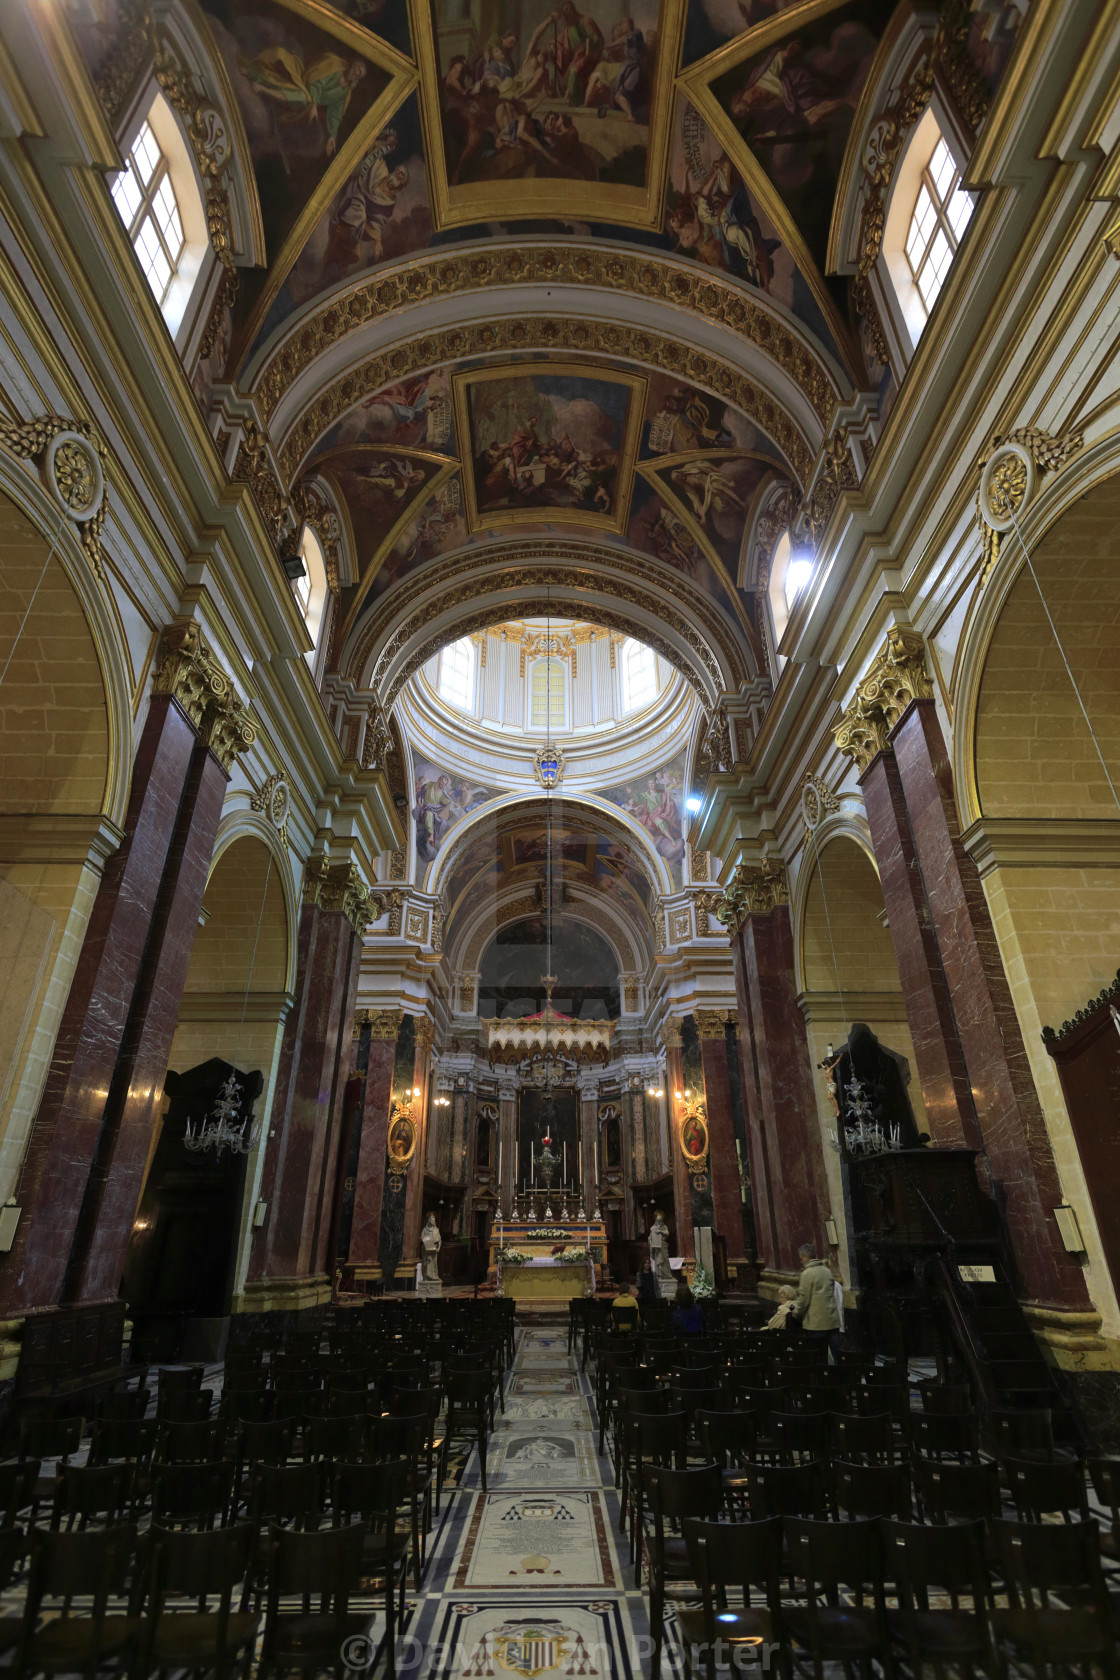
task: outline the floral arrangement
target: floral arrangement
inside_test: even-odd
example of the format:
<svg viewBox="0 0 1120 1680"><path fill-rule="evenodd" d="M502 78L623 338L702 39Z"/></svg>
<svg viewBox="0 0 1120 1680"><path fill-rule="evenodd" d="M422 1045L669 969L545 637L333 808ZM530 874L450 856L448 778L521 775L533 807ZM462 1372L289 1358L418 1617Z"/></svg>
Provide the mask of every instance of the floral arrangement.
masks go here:
<svg viewBox="0 0 1120 1680"><path fill-rule="evenodd" d="M498 1251L497 1259L500 1264L513 1266L524 1264L531 1260L533 1256L527 1252L512 1248L504 1248Z"/></svg>
<svg viewBox="0 0 1120 1680"><path fill-rule="evenodd" d="M691 1280L691 1291L696 1300L708 1300L715 1299L717 1293L714 1280L709 1270L701 1263L697 1263Z"/></svg>
<svg viewBox="0 0 1120 1680"><path fill-rule="evenodd" d="M533 1240L568 1239L570 1233L563 1228L555 1227L539 1227L526 1232L527 1239Z"/></svg>
<svg viewBox="0 0 1120 1680"><path fill-rule="evenodd" d="M561 1263L568 1264L585 1263L588 1257L587 1250L584 1246L572 1246L564 1249L561 1255L559 1256Z"/></svg>

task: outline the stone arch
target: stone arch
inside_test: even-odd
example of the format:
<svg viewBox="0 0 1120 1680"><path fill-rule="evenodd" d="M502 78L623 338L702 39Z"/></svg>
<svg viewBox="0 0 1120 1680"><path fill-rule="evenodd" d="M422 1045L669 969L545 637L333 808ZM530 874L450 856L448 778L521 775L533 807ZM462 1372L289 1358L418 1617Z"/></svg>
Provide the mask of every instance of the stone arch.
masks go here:
<svg viewBox="0 0 1120 1680"><path fill-rule="evenodd" d="M19 1168L104 864L122 838L133 750L130 666L110 598L95 578L70 522L22 470L0 456L0 744L0 1169L6 1195Z"/></svg>
<svg viewBox="0 0 1120 1680"><path fill-rule="evenodd" d="M244 822L218 839L208 879L184 994L203 993L235 1001L238 1014L245 993L281 993L290 990L293 944L284 872L266 835Z"/></svg>

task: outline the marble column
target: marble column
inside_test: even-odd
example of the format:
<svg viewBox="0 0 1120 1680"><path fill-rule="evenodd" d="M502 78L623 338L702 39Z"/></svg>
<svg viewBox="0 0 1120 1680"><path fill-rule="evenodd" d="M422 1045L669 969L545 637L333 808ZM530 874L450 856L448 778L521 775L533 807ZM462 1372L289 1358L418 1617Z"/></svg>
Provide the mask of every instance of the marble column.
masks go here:
<svg viewBox="0 0 1120 1680"><path fill-rule="evenodd" d="M368 1266L377 1264L386 1160L388 1121L391 1103L397 1042L403 1013L398 1009L364 1013L363 1024L368 1026L370 1038L361 1127L361 1143L358 1155L349 1259L353 1265Z"/></svg>
<svg viewBox="0 0 1120 1680"><path fill-rule="evenodd" d="M1064 1199L1045 1122L980 878L974 863L961 844L948 755L932 699L917 699L906 709L891 733L916 849L952 1001L955 1022L975 1101L982 1143L993 1178L997 1181L1025 1288L1035 1304L1074 1307L1089 1303L1084 1274L1075 1257L1065 1251L1052 1209Z"/></svg>
<svg viewBox="0 0 1120 1680"><path fill-rule="evenodd" d="M261 1276L274 1279L325 1277L343 1091L349 1068L353 1007L361 948L361 932L370 920L369 896L354 865L312 859L306 870L299 931L296 1004L287 1021L274 1111L282 1117L270 1141L275 1163L265 1245L261 1251Z"/></svg>
<svg viewBox="0 0 1120 1680"><path fill-rule="evenodd" d="M580 1086L581 1157L583 1174L583 1205L588 1218L592 1217L598 1202L597 1174L598 1170L598 1084L591 1086Z"/></svg>
<svg viewBox="0 0 1120 1680"><path fill-rule="evenodd" d="M824 1241L824 1223L831 1209L805 1024L797 1004L792 930L784 870L766 865L752 869L741 865L727 888L725 916L732 931L732 950L740 1015L740 1067L747 1120L749 1165L759 1256L767 1269L789 1272L798 1270L798 1246L805 1240Z"/></svg>
<svg viewBox="0 0 1120 1680"><path fill-rule="evenodd" d="M119 1053L127 1033L140 1075L161 1087L167 1064L154 1062L161 1027L169 1046L178 1010L173 966L149 970L148 1007L153 1013L152 1032L145 1040L135 1008L154 915L165 891L169 924L181 929L183 900L172 916L173 886L168 876L184 794L200 740L211 743L225 764L256 737L227 676L215 662L194 623L171 626L161 640L149 709L136 756L122 844L106 864L74 973L16 1191L23 1213L11 1251L0 1259L0 1310L10 1315L59 1303L92 1167L101 1147L103 1167L121 1147L124 1211L114 1203L111 1223L120 1229L100 1251L89 1281L95 1295L116 1295L139 1182L130 1164L143 1145L139 1134L154 1123L156 1107L145 1090L115 1083ZM94 1191L73 1276L84 1292L91 1236L100 1223L101 1189ZM180 836L185 852L174 860L189 875L198 863L198 845L186 846L189 829ZM103 1128L111 1099L114 1112L107 1131Z"/></svg>
<svg viewBox="0 0 1120 1680"><path fill-rule="evenodd" d="M499 1087L499 1123L502 1153L502 1209L503 1219L511 1219L515 1196L519 1188L519 1178L515 1176L517 1148L517 1121L518 1099L516 1086L507 1085Z"/></svg>
<svg viewBox="0 0 1120 1680"><path fill-rule="evenodd" d="M642 1184L648 1181L649 1174L648 1152L646 1137L646 1099L644 1087L639 1086L631 1091L632 1129L632 1183Z"/></svg>
<svg viewBox="0 0 1120 1680"><path fill-rule="evenodd" d="M902 987L922 1095L935 1144L980 1148L980 1132L971 1088L953 1016L952 1003L907 812L896 757L889 748L875 756L860 779L880 877L888 923Z"/></svg>
<svg viewBox="0 0 1120 1680"><path fill-rule="evenodd" d="M695 1013L700 1042L709 1146L709 1175L716 1232L724 1239L729 1275L734 1276L731 1267L745 1260L739 1175L727 1058L726 1017L724 1012L697 1009Z"/></svg>
<svg viewBox="0 0 1120 1680"><path fill-rule="evenodd" d="M163 1088L228 779L228 770L201 740L193 754L133 1003L120 1051L72 1247L63 1298L73 1303L117 1299L143 1178L163 1100Z"/></svg>
<svg viewBox="0 0 1120 1680"><path fill-rule="evenodd" d="M876 797L886 850L880 863L897 876L911 847L916 870L906 870L923 887L909 926L920 942L898 962L909 1009L910 988L932 988L941 1028L948 1029L936 975L929 977L930 963L939 958L957 1051L950 1045L944 1053L951 1078L942 1077L937 1093L943 1101L951 1082L960 1089L954 1054L961 1056L976 1118L973 1131L962 1116L962 1136L981 1150L981 1173L987 1172L1005 1216L1023 1293L1034 1305L1081 1309L1089 1302L1083 1273L1075 1258L1065 1251L1052 1210L1061 1201L1061 1189L1046 1127L980 879L974 863L961 845L950 766L919 633L895 626L834 732L838 746L853 759ZM905 836L891 849L890 826L881 815L892 787L888 766L875 767L893 749L901 800L892 799L893 827ZM927 1003L916 1016L928 1026L932 1007ZM924 929L926 917L936 946L934 951Z"/></svg>
<svg viewBox="0 0 1120 1680"><path fill-rule="evenodd" d="M680 1145L680 1104L675 1094L685 1086L680 1027L677 1022L667 1024L665 1036L668 1125L669 1166L672 1176L677 1249L681 1256L691 1259L694 1253L692 1230L692 1206L690 1178Z"/></svg>

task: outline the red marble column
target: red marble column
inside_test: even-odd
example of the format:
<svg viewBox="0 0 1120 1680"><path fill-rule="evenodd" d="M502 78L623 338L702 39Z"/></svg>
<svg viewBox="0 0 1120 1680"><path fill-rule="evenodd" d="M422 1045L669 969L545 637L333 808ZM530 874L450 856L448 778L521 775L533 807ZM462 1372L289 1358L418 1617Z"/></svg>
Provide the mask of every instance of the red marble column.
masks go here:
<svg viewBox="0 0 1120 1680"><path fill-rule="evenodd" d="M163 1088L229 774L203 741L195 748L126 1032L123 1039L72 1249L64 1296L67 1301L92 1302L117 1298L140 1188L162 1102Z"/></svg>
<svg viewBox="0 0 1120 1680"><path fill-rule="evenodd" d="M766 913L750 914L731 943L742 1012L743 1078L752 1145L751 1171L760 1254L770 1269L798 1271L798 1245L807 1240L824 1243L824 1224L831 1207L818 1118L818 1108L804 1019L796 1001L792 928L787 905L780 904Z"/></svg>
<svg viewBox="0 0 1120 1680"><path fill-rule="evenodd" d="M1032 1302L1069 1308L1089 1304L1082 1268L1064 1249L1052 1210L1062 1199L1060 1181L978 870L961 843L949 762L933 699L911 702L891 734L909 819L953 1007L953 1014L974 1097L983 1147L1003 1205L1024 1287Z"/></svg>
<svg viewBox="0 0 1120 1680"><path fill-rule="evenodd" d="M16 1195L23 1211L12 1250L0 1259L0 1308L7 1316L58 1303L75 1230L147 944L149 930L173 838L185 780L198 737L195 729L173 698L158 695L152 699L136 759L122 845L106 865L75 970L42 1097L31 1134Z"/></svg>
<svg viewBox="0 0 1120 1680"><path fill-rule="evenodd" d="M680 1145L680 1103L674 1094L685 1087L679 1029L668 1036L666 1046L666 1073L668 1097L668 1143L672 1176L677 1247L680 1255L689 1259L694 1257L690 1182L687 1167Z"/></svg>
<svg viewBox="0 0 1120 1680"><path fill-rule="evenodd" d="M705 1024L700 1024L700 1042L705 1094L705 1107L709 1138L709 1168L716 1232L724 1237L728 1266L745 1262L741 1202L741 1189L736 1150L727 1057L727 1038L721 1018L718 1023L718 1034Z"/></svg>
<svg viewBox="0 0 1120 1680"><path fill-rule="evenodd" d="M346 1128L346 1095L351 1057L352 1023L363 940L344 916L349 928L349 969L338 1003L338 1025L335 1037L332 1069L329 1051L323 1064L331 1073L331 1091L323 1136L319 1200L310 1269L314 1273L326 1272L333 1282L336 1254L331 1232L337 1232L345 1170L344 1135ZM343 934L340 951L347 948L347 940Z"/></svg>
<svg viewBox="0 0 1120 1680"><path fill-rule="evenodd" d="M391 1104L397 1037L401 1022L401 1011L378 1012L372 1017L360 1147L349 1258L351 1264L366 1266L376 1264L378 1256L389 1113Z"/></svg>
<svg viewBox="0 0 1120 1680"><path fill-rule="evenodd" d="M918 1076L934 1143L948 1146L982 1147L971 1086L954 1020L948 984L912 834L896 758L890 748L876 756L860 778L907 1015Z"/></svg>
<svg viewBox="0 0 1120 1680"><path fill-rule="evenodd" d="M325 1242L329 1221L330 1166L337 1140L331 1125L343 1054L349 1039L358 937L344 912L305 902L301 914L298 947L297 1001L286 1023L275 1105L283 1116L273 1146L274 1172L266 1240L257 1275L271 1278L306 1276L325 1265Z"/></svg>

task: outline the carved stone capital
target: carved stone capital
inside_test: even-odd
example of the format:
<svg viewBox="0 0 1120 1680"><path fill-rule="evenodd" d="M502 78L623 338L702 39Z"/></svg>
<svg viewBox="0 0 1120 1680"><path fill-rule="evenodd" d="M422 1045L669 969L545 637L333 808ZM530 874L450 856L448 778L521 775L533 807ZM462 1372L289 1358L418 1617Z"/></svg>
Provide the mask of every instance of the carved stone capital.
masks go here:
<svg viewBox="0 0 1120 1680"><path fill-rule="evenodd" d="M415 1042L418 1048L429 1051L434 1044L436 1035L435 1024L428 1017L418 1017L415 1024Z"/></svg>
<svg viewBox="0 0 1120 1680"><path fill-rule="evenodd" d="M666 1049L678 1049L682 1048L681 1022L674 1020L667 1020L663 1030L664 1042Z"/></svg>
<svg viewBox="0 0 1120 1680"><path fill-rule="evenodd" d="M876 711L865 713L857 699L843 713L840 723L833 730L835 742L839 750L854 761L861 776L866 771L874 759L889 746L886 724L881 714Z"/></svg>
<svg viewBox="0 0 1120 1680"><path fill-rule="evenodd" d="M303 896L305 902L327 912L344 914L358 934L363 934L370 922L383 914L384 900L381 894L367 887L355 865L351 863L332 864L324 858L314 858L309 861L304 879Z"/></svg>
<svg viewBox="0 0 1120 1680"><path fill-rule="evenodd" d="M933 689L926 665L924 640L918 632L892 625L884 650L857 689L857 703L864 714L881 713L888 731L897 724L913 700L933 698Z"/></svg>
<svg viewBox="0 0 1120 1680"><path fill-rule="evenodd" d="M398 1008L393 1010L361 1011L357 1017L358 1025L369 1025L371 1040L383 1042L395 1042L400 1029L402 1018L402 1010Z"/></svg>
<svg viewBox="0 0 1120 1680"><path fill-rule="evenodd" d="M203 722L202 734L211 750L228 773L238 755L248 750L256 740L257 730L240 699L231 688L228 694L208 707Z"/></svg>
<svg viewBox="0 0 1120 1680"><path fill-rule="evenodd" d="M771 914L778 907L789 904L788 880L783 865L765 859L759 866L739 864L725 890L716 915L733 936L750 916Z"/></svg>
<svg viewBox="0 0 1120 1680"><path fill-rule="evenodd" d="M728 1012L723 1010L709 1010L697 1008L694 1013L698 1034L701 1041L721 1042L725 1040Z"/></svg>

